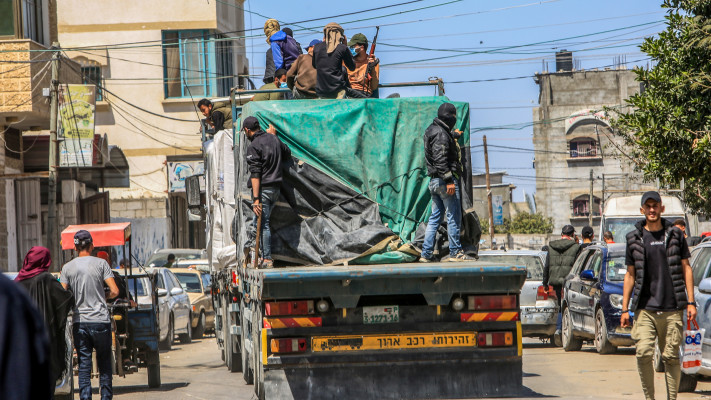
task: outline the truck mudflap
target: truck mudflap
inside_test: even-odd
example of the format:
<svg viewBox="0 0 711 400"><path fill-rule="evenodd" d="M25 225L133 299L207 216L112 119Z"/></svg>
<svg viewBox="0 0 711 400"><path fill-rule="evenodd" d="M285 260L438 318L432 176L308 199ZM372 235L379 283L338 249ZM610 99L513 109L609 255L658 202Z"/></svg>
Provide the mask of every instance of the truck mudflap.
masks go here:
<svg viewBox="0 0 711 400"><path fill-rule="evenodd" d="M265 371L265 398L279 400L318 399L412 399L435 398L439 399L462 398L503 397L519 395L522 391L522 358L515 356L504 356L493 359L469 359L385 362L374 365L369 363L291 366Z"/></svg>

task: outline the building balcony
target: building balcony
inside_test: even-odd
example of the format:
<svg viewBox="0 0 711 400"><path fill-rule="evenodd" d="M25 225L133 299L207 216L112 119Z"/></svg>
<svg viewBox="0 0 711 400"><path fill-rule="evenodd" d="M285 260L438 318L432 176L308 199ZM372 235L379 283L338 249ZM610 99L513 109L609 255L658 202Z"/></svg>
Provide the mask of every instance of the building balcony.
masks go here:
<svg viewBox="0 0 711 400"><path fill-rule="evenodd" d="M50 88L51 72L51 53L40 51L48 48L30 39L0 40L0 126L8 126L20 130L34 130L49 129L50 111L50 98L43 95L43 88ZM65 59L60 65L58 78L60 84L81 84L80 68L78 64L73 68L65 63L72 62Z"/></svg>

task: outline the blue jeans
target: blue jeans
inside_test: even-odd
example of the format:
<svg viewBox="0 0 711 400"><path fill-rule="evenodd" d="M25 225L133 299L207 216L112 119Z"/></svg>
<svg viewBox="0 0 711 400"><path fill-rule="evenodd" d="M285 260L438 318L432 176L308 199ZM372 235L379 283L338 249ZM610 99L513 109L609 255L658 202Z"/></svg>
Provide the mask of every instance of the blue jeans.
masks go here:
<svg viewBox="0 0 711 400"><path fill-rule="evenodd" d="M112 385L112 358L111 354L112 350L111 342L112 338L110 323L75 323L73 326L73 338L78 360L78 378L80 394L80 400L88 400L92 398L91 380L92 356L92 350L96 349L96 358L100 376L99 380L101 397L102 400L111 400L113 396Z"/></svg>
<svg viewBox="0 0 711 400"><path fill-rule="evenodd" d="M280 187L272 186L261 187L262 219L262 233L260 241L260 248L262 252L262 255L265 260L271 260L271 242L270 219L271 213L280 194ZM256 235L258 219L256 213L253 218L252 227L252 232ZM255 239L251 239L250 242L253 245ZM256 238L256 236L252 236L252 238Z"/></svg>
<svg viewBox="0 0 711 400"><path fill-rule="evenodd" d="M455 180L455 195L447 195L445 180L438 178L431 178L429 185L429 189L432 199L431 213L425 233L424 243L421 255L424 258L431 259L433 255L434 245L436 234L446 211L450 255L452 256L462 251L460 239L461 212L460 189L459 182Z"/></svg>

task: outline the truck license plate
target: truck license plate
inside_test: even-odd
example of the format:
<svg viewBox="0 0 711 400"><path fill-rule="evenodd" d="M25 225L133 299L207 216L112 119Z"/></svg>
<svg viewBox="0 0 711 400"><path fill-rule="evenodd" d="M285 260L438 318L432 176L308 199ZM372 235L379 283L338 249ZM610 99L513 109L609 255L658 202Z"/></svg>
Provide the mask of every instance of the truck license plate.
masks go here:
<svg viewBox="0 0 711 400"><path fill-rule="evenodd" d="M396 306L383 306L367 307L363 307L363 324L372 324L395 323L399 322L399 306L395 305Z"/></svg>
<svg viewBox="0 0 711 400"><path fill-rule="evenodd" d="M397 349L430 348L461 347L476 347L476 332L448 332L446 333L423 333L401 334L377 335L357 335L312 337L311 349L315 352L332 351L390 350Z"/></svg>

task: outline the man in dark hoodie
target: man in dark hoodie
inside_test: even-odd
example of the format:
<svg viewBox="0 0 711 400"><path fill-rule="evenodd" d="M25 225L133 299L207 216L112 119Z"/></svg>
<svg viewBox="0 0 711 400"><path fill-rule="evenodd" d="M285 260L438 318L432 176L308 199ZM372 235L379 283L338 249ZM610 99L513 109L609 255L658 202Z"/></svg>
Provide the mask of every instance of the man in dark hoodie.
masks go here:
<svg viewBox="0 0 711 400"><path fill-rule="evenodd" d="M450 255L448 261L457 261L474 260L463 252L460 240L461 218L461 204L460 185L459 181L463 173L463 169L461 161L461 151L457 141L462 132L454 129L457 119L455 106L450 103L443 103L438 110L438 116L427 129L424 135L424 146L427 171L430 177L429 190L432 198L431 213L426 230L420 261L425 262L432 261L436 233L446 212Z"/></svg>
<svg viewBox="0 0 711 400"><path fill-rule="evenodd" d="M578 254L580 246L574 238L575 230L572 225L566 225L562 228L561 235L561 239L551 241L548 246L544 246L542 250L547 251L546 262L544 268L542 285L547 292L549 285L554 287L559 305L562 298L562 290L567 276L570 272ZM558 346L562 346L561 333L561 314L559 313L556 330L554 336L554 343Z"/></svg>
<svg viewBox="0 0 711 400"><path fill-rule="evenodd" d="M251 115L243 121L242 127L250 143L247 148L247 162L250 173L250 178L248 185L252 192L254 215L250 240L256 236L259 215L262 215L262 238L260 244L263 259L261 267L268 268L274 267L271 255L271 237L270 220L271 212L280 194L280 188L283 176L283 164L291 159L291 151L277 136L276 130L271 124L266 132L261 129L258 120Z"/></svg>
<svg viewBox="0 0 711 400"><path fill-rule="evenodd" d="M624 279L621 322L621 327L630 327L630 312L636 313L631 335L635 342L637 366L646 399L655 399L653 358L656 342L659 346L666 373L667 399L676 400L681 374L679 351L682 339L684 314L690 323L695 319L697 312L694 297L693 273L689 262L690 252L682 231L661 216L665 210L658 192L650 191L642 194L640 211L646 218L638 222L633 230L626 235L626 259L627 271Z"/></svg>

